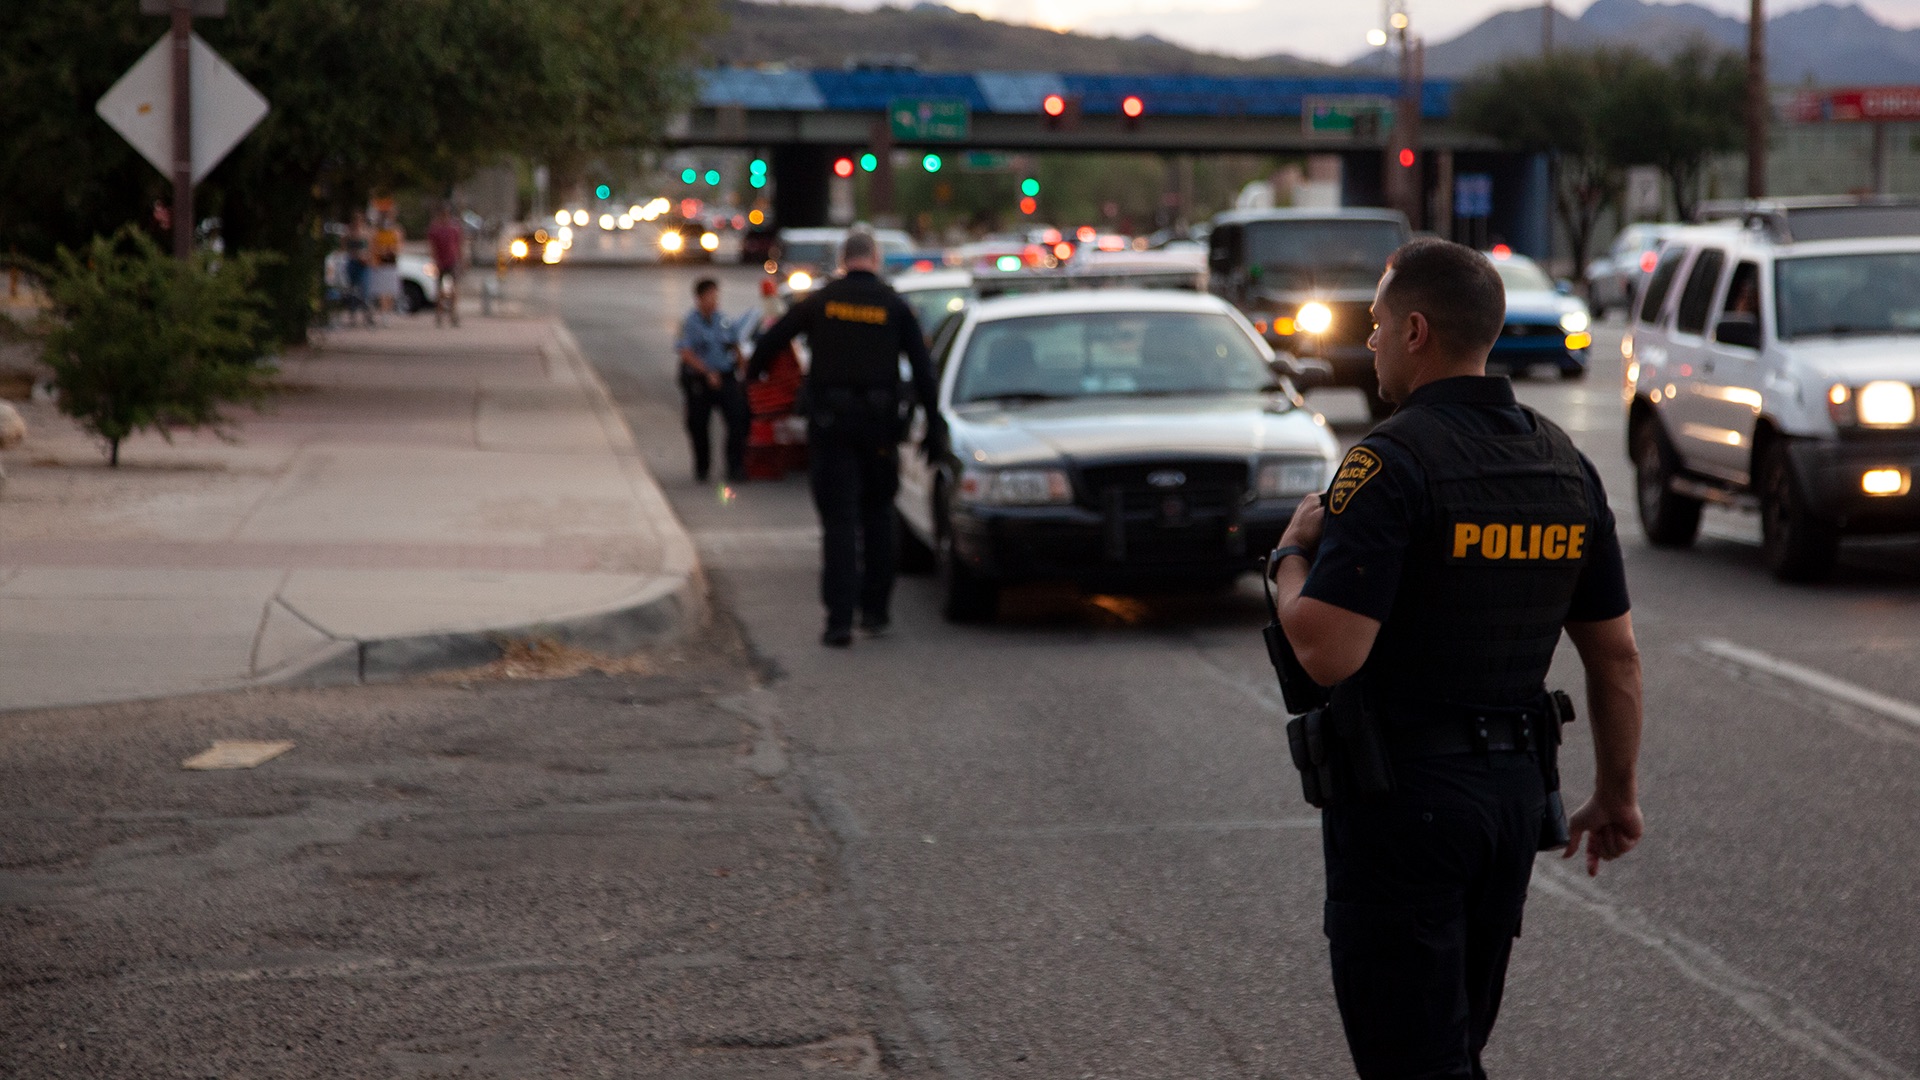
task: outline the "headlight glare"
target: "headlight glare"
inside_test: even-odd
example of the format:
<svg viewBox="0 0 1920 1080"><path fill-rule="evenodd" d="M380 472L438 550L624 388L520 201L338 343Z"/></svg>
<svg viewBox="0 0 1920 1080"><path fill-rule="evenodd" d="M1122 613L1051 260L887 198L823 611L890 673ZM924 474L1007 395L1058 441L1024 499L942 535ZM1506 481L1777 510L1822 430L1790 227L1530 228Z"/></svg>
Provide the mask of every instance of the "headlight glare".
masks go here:
<svg viewBox="0 0 1920 1080"><path fill-rule="evenodd" d="M1560 317L1559 324L1564 331L1569 334L1577 334L1588 330L1590 323L1590 317L1587 312L1576 310L1563 313Z"/></svg>
<svg viewBox="0 0 1920 1080"><path fill-rule="evenodd" d="M959 491L962 501L984 505L1018 506L1025 505L1060 505L1072 502L1071 484L1064 470L1019 468L999 470L968 470L962 475Z"/></svg>
<svg viewBox="0 0 1920 1080"><path fill-rule="evenodd" d="M813 283L812 275L804 271L795 271L788 279L788 285L794 291L798 292L810 290Z"/></svg>
<svg viewBox="0 0 1920 1080"><path fill-rule="evenodd" d="M1916 404L1913 388L1905 383L1889 380L1881 380L1867 383L1860 388L1857 399L1858 418L1861 424L1876 426L1901 426L1910 424L1915 420Z"/></svg>
<svg viewBox="0 0 1920 1080"><path fill-rule="evenodd" d="M1333 313L1326 304L1316 301L1310 301L1300 308L1294 321L1300 330L1310 334L1323 334L1330 328L1333 321Z"/></svg>
<svg viewBox="0 0 1920 1080"><path fill-rule="evenodd" d="M1327 480L1327 466L1325 462L1314 460L1284 460L1264 463L1257 474L1256 493L1260 499L1295 498L1315 493L1321 490Z"/></svg>

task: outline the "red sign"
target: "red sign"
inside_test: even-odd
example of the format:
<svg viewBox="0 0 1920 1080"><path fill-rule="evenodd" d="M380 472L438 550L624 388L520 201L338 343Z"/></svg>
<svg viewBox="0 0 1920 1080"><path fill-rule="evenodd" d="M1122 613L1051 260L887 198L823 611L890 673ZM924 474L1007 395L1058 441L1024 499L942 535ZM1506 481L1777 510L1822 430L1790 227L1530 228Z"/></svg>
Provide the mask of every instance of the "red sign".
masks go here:
<svg viewBox="0 0 1920 1080"><path fill-rule="evenodd" d="M1884 86L1803 92L1795 96L1787 111L1789 118L1801 122L1879 122L1920 120L1920 86Z"/></svg>

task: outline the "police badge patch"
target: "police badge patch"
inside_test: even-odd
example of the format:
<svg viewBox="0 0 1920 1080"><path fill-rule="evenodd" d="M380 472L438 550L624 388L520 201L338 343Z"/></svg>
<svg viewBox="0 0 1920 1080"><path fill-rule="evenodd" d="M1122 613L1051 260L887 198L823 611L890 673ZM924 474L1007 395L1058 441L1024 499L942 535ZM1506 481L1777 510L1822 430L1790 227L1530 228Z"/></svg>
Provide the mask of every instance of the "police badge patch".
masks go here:
<svg viewBox="0 0 1920 1080"><path fill-rule="evenodd" d="M1327 506L1330 513L1337 515L1343 512L1351 498L1367 481L1380 472L1383 466L1381 459L1372 451L1364 447L1356 446L1350 450L1339 466L1328 496Z"/></svg>

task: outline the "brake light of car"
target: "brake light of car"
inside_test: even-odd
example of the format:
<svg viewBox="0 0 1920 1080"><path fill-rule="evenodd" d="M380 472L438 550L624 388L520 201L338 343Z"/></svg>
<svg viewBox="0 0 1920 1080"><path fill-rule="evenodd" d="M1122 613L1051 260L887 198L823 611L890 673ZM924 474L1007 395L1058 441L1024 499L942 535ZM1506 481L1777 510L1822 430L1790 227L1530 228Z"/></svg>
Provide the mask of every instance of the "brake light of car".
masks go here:
<svg viewBox="0 0 1920 1080"><path fill-rule="evenodd" d="M1056 242L1053 246L1053 253L1056 259L1061 261L1065 261L1071 258L1074 252L1073 245L1063 240Z"/></svg>
<svg viewBox="0 0 1920 1080"><path fill-rule="evenodd" d="M1644 273L1652 273L1657 263L1657 252L1650 250L1642 254L1639 261L1639 268Z"/></svg>

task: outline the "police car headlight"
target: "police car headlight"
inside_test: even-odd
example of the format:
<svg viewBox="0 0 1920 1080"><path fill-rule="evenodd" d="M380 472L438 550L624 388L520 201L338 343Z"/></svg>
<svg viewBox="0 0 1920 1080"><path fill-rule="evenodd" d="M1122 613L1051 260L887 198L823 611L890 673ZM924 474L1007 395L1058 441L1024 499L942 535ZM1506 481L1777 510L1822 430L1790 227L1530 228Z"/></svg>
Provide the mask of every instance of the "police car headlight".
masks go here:
<svg viewBox="0 0 1920 1080"><path fill-rule="evenodd" d="M1578 334L1587 330L1590 325L1590 317L1587 312L1575 310L1563 313L1559 319L1559 326L1568 334Z"/></svg>
<svg viewBox="0 0 1920 1080"><path fill-rule="evenodd" d="M810 290L813 283L812 276L804 271L795 271L788 279L789 288L797 292Z"/></svg>
<svg viewBox="0 0 1920 1080"><path fill-rule="evenodd" d="M1856 396L1858 420L1861 424L1875 426L1904 426L1914 422L1916 414L1916 402L1913 388L1905 383L1889 380L1878 380L1861 386Z"/></svg>
<svg viewBox="0 0 1920 1080"><path fill-rule="evenodd" d="M1072 503L1071 483L1065 472L1058 469L1020 469L988 470L970 469L963 472L958 488L959 501L971 504L1009 506L1060 505Z"/></svg>
<svg viewBox="0 0 1920 1080"><path fill-rule="evenodd" d="M1333 313L1327 305L1316 300L1302 305L1293 321L1299 329L1309 334L1322 334L1330 328L1333 321Z"/></svg>
<svg viewBox="0 0 1920 1080"><path fill-rule="evenodd" d="M1297 498L1320 491L1327 483L1328 463L1316 460L1288 460L1268 462L1262 465L1257 473L1256 496L1262 499Z"/></svg>

